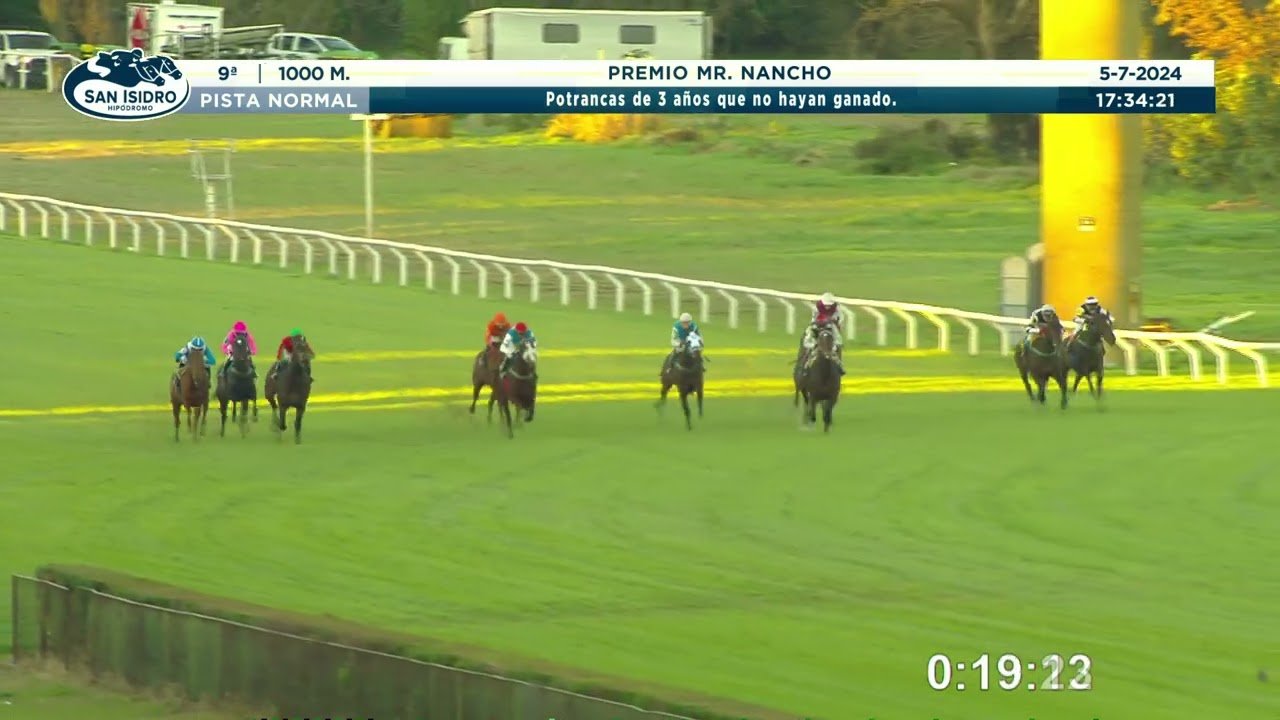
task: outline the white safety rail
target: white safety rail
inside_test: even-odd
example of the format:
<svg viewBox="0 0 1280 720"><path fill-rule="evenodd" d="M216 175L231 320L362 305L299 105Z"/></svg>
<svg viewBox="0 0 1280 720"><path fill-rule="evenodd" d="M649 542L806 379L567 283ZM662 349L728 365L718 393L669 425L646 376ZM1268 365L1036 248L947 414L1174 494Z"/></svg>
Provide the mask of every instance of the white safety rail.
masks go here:
<svg viewBox="0 0 1280 720"><path fill-rule="evenodd" d="M619 313L637 304L646 316L655 313L655 302L666 301L668 315L675 317L691 302L702 322L719 315L733 329L753 320L760 333L779 328L795 336L807 322L816 295L766 289L601 266L505 257L310 230L94 206L35 196L0 193L0 231L133 251L244 264L275 266L307 273L391 283L488 298L497 290L502 298L515 299L518 289L534 303L550 296L566 307L577 299L593 311L609 300ZM1002 355L1012 351L1009 329L1025 326L1026 318L1000 316L914 303L841 297L847 337L857 339L861 322L870 322L874 345L883 346L900 343L908 349L921 349L921 327L934 330L937 351L976 354L997 342ZM1232 357L1251 361L1258 385L1268 386L1268 362L1263 353L1280 350L1280 343L1240 342L1205 333L1119 331L1115 332L1128 375L1138 374L1140 354L1151 353L1159 376L1172 375L1171 353L1182 353L1187 359L1186 372L1197 381L1205 375L1205 353L1212 359L1217 382L1228 383ZM952 340L958 332L964 339L958 350Z"/></svg>

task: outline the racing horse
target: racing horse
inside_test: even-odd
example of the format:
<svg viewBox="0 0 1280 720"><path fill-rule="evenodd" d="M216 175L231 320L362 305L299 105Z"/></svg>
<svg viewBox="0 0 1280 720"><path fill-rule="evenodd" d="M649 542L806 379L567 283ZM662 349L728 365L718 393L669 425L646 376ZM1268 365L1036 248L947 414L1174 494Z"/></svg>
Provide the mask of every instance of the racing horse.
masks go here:
<svg viewBox="0 0 1280 720"><path fill-rule="evenodd" d="M312 383L311 364L314 354L305 338L297 338L295 342L294 350L288 362L281 367L281 360L274 363L265 382L264 394L272 409L272 419L273 429L279 434L287 429L287 412L291 409L295 411L294 422L295 444L301 444L301 430Z"/></svg>
<svg viewBox="0 0 1280 720"><path fill-rule="evenodd" d="M175 436L175 441L180 441L180 418L182 410L186 410L188 427L192 440L197 442L204 431L207 423L210 389L210 371L205 362L205 350L188 352L186 363L176 378L169 383Z"/></svg>
<svg viewBox="0 0 1280 720"><path fill-rule="evenodd" d="M1061 325L1040 323L1034 332L1017 345L1014 350L1015 363L1027 394L1033 404L1038 401L1043 406L1046 402L1046 388L1051 377L1061 390L1061 409L1066 409L1068 404L1067 383L1067 365L1063 349ZM1038 392L1033 392L1029 379L1034 379Z"/></svg>
<svg viewBox="0 0 1280 720"><path fill-rule="evenodd" d="M668 394L672 387L677 388L686 423L686 429L692 430L691 410L689 404L688 397L691 393L696 396L698 417L703 418L704 372L702 353L703 341L698 333L693 332L678 346L670 363L664 370L661 377L662 386L659 398L655 405L660 412L664 409Z"/></svg>
<svg viewBox="0 0 1280 720"><path fill-rule="evenodd" d="M806 361L797 362L794 369L795 394L793 404L798 406L802 397L805 403L802 418L805 428L811 427L817 423L817 408L821 404L824 432L829 432L833 421L834 407L838 401L842 383L834 328L827 326L818 331L817 344L813 349L813 361L810 367Z"/></svg>
<svg viewBox="0 0 1280 720"><path fill-rule="evenodd" d="M490 343L485 349L478 353L473 363L472 372L473 398L470 407L469 412L474 415L481 390L487 385L491 390L488 406L488 418L491 422L498 383L498 370L503 358L498 344Z"/></svg>
<svg viewBox="0 0 1280 720"><path fill-rule="evenodd" d="M221 425L220 436L225 437L228 404L232 409L232 419L239 427L242 437L247 436L250 407L252 402L253 421L257 421L258 412L257 401L257 392L253 368L250 361L250 350L245 336L237 335L232 343L230 361L218 378L216 393L220 407Z"/></svg>
<svg viewBox="0 0 1280 720"><path fill-rule="evenodd" d="M1074 381L1071 386L1072 395L1077 392L1081 379L1086 381L1091 395L1100 402L1103 394L1104 360L1106 344L1115 346L1116 342L1112 318L1108 315L1100 313L1086 318L1082 327L1078 328L1066 341L1064 348L1067 370L1075 373Z"/></svg>
<svg viewBox="0 0 1280 720"><path fill-rule="evenodd" d="M514 422L533 422L537 388L537 349L527 341L522 341L513 354L511 362L494 387L491 402L496 401L509 438L514 438L513 419L511 404L515 405L517 412Z"/></svg>

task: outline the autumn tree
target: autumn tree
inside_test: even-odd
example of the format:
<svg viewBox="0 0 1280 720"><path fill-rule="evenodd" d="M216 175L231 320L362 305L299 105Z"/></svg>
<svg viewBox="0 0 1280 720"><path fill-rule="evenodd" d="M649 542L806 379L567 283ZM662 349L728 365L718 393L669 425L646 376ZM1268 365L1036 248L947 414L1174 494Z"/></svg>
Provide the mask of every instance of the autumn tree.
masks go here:
<svg viewBox="0 0 1280 720"><path fill-rule="evenodd" d="M1250 192L1280 182L1280 0L1151 0L1157 11L1156 20L1192 50L1194 58L1215 60L1218 113L1211 115L1173 115L1154 118L1148 123L1148 136L1155 150L1165 155L1178 175L1203 185L1229 184Z"/></svg>

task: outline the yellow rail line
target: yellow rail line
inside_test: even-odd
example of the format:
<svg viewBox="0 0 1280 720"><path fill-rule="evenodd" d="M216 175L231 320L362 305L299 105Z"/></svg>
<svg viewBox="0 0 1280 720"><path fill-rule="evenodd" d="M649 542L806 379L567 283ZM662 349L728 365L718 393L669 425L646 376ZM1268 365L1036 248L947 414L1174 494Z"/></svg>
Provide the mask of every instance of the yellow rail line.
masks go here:
<svg viewBox="0 0 1280 720"><path fill-rule="evenodd" d="M322 360L325 364L409 360L452 359L473 359L479 352L479 348L468 350L404 350L324 353ZM665 349L658 346L643 348L610 348L552 349L540 351L540 356L551 358L593 358L614 357L661 358ZM795 358L796 349L766 348L737 348L725 347L708 350L708 356L721 357L768 357ZM857 354L861 357L892 357L897 358L920 357L933 357L945 354L937 350L868 350L858 349Z"/></svg>
<svg viewBox="0 0 1280 720"><path fill-rule="evenodd" d="M323 407L325 412L341 411L356 412L451 405L470 401L471 388L466 386L405 388L359 392L324 393L311 396L310 405ZM851 377L846 379L842 392L851 395L954 393L1022 392L1020 381L1015 378L972 376L903 376L899 377ZM539 387L539 403L555 403L655 400L658 389L656 381L641 382L548 383ZM0 409L1 419L76 417L167 412L170 406L162 404L136 404L132 405L89 405L23 409ZM1260 389L1246 378L1224 385L1211 381L1194 382L1183 378L1120 377L1109 380L1109 386L1124 391L1199 391ZM708 399L791 396L794 388L789 380L773 378L715 380L707 385Z"/></svg>

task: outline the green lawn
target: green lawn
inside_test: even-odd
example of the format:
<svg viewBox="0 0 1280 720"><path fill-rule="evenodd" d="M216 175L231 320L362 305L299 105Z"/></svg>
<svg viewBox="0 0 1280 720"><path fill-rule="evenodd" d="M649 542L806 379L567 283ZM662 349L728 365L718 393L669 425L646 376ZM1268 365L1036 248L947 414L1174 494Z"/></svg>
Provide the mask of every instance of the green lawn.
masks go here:
<svg viewBox="0 0 1280 720"><path fill-rule="evenodd" d="M1039 191L982 168L963 168L943 177L862 177L846 172L852 163L809 163L808 157L851 158L853 144L872 131L864 119L773 119L708 123L704 142L671 146L629 145L610 147L544 143L533 134L516 137L478 134L447 142L395 141L382 143L376 161L378 236L467 250L603 264L805 292L831 288L845 296L925 302L989 312L998 308L997 280L999 260L1037 241ZM157 141L188 138L316 137L331 141L286 151L247 147L235 158L237 212L245 220L350 233L363 233L362 178L356 126L345 118L177 117L153 124L93 123L39 93L10 94L15 110L0 133L13 141L110 137ZM1196 329L1219 317L1251 310L1257 315L1231 328L1233 336L1266 340L1280 337L1280 305L1273 290L1280 268L1274 237L1280 211L1271 207L1224 211L1206 210L1219 196L1152 195L1144 203L1147 314L1173 318L1181 328ZM168 154L75 160L0 149L0 188L116 206L202 214L202 197L180 143Z"/></svg>
<svg viewBox="0 0 1280 720"><path fill-rule="evenodd" d="M87 717L96 720L232 720L243 720L248 716L229 711L195 708L177 703L146 698L131 697L117 689L86 685L80 678L53 671L38 671L26 668L19 670L7 664L0 664L0 717L4 720L82 720Z"/></svg>
<svg viewBox="0 0 1280 720"><path fill-rule="evenodd" d="M0 505L16 509L0 527L5 570L26 573L45 561L90 563L253 602L333 615L526 658L774 709L781 714L844 718L1258 717L1278 700L1257 671L1280 667L1271 602L1280 584L1269 560L1280 540L1272 519L1280 501L1257 442L1273 432L1275 396L1268 392L1143 393L1118 383L1103 414L1082 398L1069 412L1031 409L1019 392L851 395L839 407L834 435L798 434L787 397L729 398L715 392L717 379L786 377L786 356L715 359L705 421L691 434L640 402L549 403L514 443L455 406L348 413L320 405L310 413L303 446L279 445L260 423L249 438L174 444L165 411L69 419L0 419L9 454ZM470 349L493 303L248 269L6 239L0 245L7 281L0 321L19 342L0 343L0 393L6 407L163 402L170 353L193 331L212 336L236 317L248 317L265 344L290 325L302 324L319 349L317 393L462 385L466 360L324 363L324 354L379 350ZM550 305L510 305L508 312L529 319L548 349L544 385L591 380L650 381L662 351L664 323L613 315L607 332L583 328L592 316ZM932 692L925 683L925 661L939 651L970 662L982 653L1089 655L1094 662L1092 692L972 692ZM892 388L896 376L1009 374L1007 358L901 358L853 355L850 367ZM793 348L793 338L716 330L719 346ZM624 359L572 357L574 348L649 345L654 356Z"/></svg>

